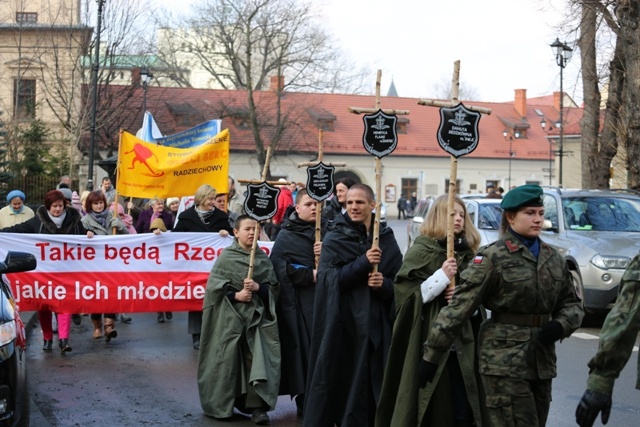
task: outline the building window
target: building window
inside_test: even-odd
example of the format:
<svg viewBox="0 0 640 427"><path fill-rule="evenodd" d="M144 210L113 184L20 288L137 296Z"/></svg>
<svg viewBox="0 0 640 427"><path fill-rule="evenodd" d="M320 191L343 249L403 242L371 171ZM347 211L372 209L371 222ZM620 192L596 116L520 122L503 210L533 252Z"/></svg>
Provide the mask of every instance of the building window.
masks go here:
<svg viewBox="0 0 640 427"><path fill-rule="evenodd" d="M33 12L17 12L16 15L16 22L19 23L37 23L37 13Z"/></svg>
<svg viewBox="0 0 640 427"><path fill-rule="evenodd" d="M458 178L458 180L456 180L455 191L456 194L460 194L460 188L461 182ZM447 178L445 180L445 193L448 194L449 192L449 186L450 180L451 179Z"/></svg>
<svg viewBox="0 0 640 427"><path fill-rule="evenodd" d="M35 119L36 95L36 80L22 79L14 79L14 118L18 120Z"/></svg>

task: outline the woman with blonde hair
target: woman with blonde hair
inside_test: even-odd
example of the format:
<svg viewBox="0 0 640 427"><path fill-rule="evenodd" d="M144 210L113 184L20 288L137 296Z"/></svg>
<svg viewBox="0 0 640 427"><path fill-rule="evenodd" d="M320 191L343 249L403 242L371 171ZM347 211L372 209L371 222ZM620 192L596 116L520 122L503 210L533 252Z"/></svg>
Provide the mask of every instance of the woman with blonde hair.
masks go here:
<svg viewBox="0 0 640 427"><path fill-rule="evenodd" d="M424 341L431 326L442 307L446 306L454 293L454 288L448 286L453 278L458 285L460 273L472 259L480 244L480 235L470 219L465 205L459 197L454 197L454 257L447 258L448 195L442 195L434 201L414 243L408 250L394 283L394 290L397 316L394 326L391 346L385 371L381 396L376 415L376 426L414 426L427 425L450 426L481 426L484 418L480 402L483 394L477 370L476 351L477 328L485 314L480 309L466 324L448 355L438 367L436 379L425 388L419 382L417 373L421 364Z"/></svg>
<svg viewBox="0 0 640 427"><path fill-rule="evenodd" d="M228 235L233 232L229 222L228 215L222 210L215 208L215 201L217 194L217 190L208 184L204 184L196 190L194 197L194 205L179 214L177 222L172 232L216 232L222 237L230 236ZM202 311L190 311L188 315L188 331L192 336L192 344L195 350L200 348L200 333L202 322Z"/></svg>

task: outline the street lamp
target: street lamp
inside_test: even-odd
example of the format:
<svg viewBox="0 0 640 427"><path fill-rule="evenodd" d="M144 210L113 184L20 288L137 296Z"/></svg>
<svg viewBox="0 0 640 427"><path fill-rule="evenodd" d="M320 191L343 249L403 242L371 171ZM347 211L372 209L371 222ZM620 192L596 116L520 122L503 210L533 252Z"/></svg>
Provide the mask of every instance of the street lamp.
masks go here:
<svg viewBox="0 0 640 427"><path fill-rule="evenodd" d="M146 66L140 70L140 74L141 82L143 90L143 117L146 112L146 102L147 90L150 83L153 77L153 75Z"/></svg>
<svg viewBox="0 0 640 427"><path fill-rule="evenodd" d="M563 158L564 154L563 143L564 130L563 121L563 102L564 98L563 87L563 70L570 59L573 51L574 50L565 43L560 42L557 37L556 40L550 45L556 57L557 64L560 68L560 89L559 112L559 130L560 130L558 155L559 157L559 179L558 181L559 187L562 187L563 179Z"/></svg>
<svg viewBox="0 0 640 427"><path fill-rule="evenodd" d="M553 168L553 162L552 164L553 156L553 150L552 141L553 140L549 139L550 146L549 153L549 186L552 186ZM540 125L542 129L546 132L546 127L547 123L544 117L540 120Z"/></svg>
<svg viewBox="0 0 640 427"><path fill-rule="evenodd" d="M103 7L105 0L96 0L98 5L96 36L95 53L95 61L93 66L92 81L92 115L90 131L91 137L89 152L88 177L86 189L89 191L93 191L93 169L95 145L96 124L97 106L99 60L100 44L100 39L102 15Z"/></svg>
<svg viewBox="0 0 640 427"><path fill-rule="evenodd" d="M510 135L510 133L506 128L503 132L503 136L505 140L509 139L509 164L508 179L508 183L507 192L511 187L511 163L515 153L513 152L512 148L512 144L514 137L517 139L520 137L520 132L516 130L513 134L514 135Z"/></svg>

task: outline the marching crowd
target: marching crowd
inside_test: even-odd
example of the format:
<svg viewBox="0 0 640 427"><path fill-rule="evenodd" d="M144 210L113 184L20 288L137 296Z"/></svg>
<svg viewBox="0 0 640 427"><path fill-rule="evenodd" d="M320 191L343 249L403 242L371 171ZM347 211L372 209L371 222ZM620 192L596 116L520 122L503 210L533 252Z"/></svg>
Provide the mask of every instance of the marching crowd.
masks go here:
<svg viewBox="0 0 640 427"><path fill-rule="evenodd" d="M222 195L206 184L195 193L193 206L176 216L178 200L153 199L144 210L130 203L117 203L108 178L97 191L79 196L65 185L48 193L36 213L24 205L25 195L17 189L7 195L8 206L0 211L0 232L96 235L117 233L214 232L235 237L232 245L224 249L211 270L201 311L189 312L188 329L198 353L198 390L204 414L217 419L230 419L236 410L250 415L254 424L266 425L279 395L291 395L304 426L547 426L553 379L556 373L555 343L570 336L580 325L584 314L562 254L539 238L544 219L541 187L526 184L504 193L501 203L503 211L500 239L480 249L480 238L461 199L454 196L454 257L447 256L448 195L439 196L433 203L413 245L403 257L392 230L381 224L374 243L375 195L370 187L344 178L335 183L334 195L322 211L321 243L316 241L317 205L304 188L294 184L278 208L279 217L269 226L274 243L271 254L250 251L262 228L244 210L242 199L230 177L228 194ZM605 424L610 414L612 385L630 356L640 324L640 257L636 257L624 276L618 301L603 325L598 353L591 361L588 385L575 413L579 426L591 426L600 412ZM115 339L115 313L101 313L91 313L95 338ZM60 352L72 351L68 337L72 313L57 313ZM40 311L39 318L46 352L52 350L52 312ZM171 313L158 313L158 323L171 318Z"/></svg>

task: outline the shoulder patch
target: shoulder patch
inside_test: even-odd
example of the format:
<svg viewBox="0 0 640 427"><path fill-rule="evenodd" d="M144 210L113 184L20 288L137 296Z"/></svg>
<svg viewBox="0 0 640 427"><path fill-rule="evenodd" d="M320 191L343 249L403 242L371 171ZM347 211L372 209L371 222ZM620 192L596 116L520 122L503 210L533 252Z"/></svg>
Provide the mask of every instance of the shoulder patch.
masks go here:
<svg viewBox="0 0 640 427"><path fill-rule="evenodd" d="M473 260L473 264L481 264L484 258L484 256L485 255L479 254L475 256Z"/></svg>

